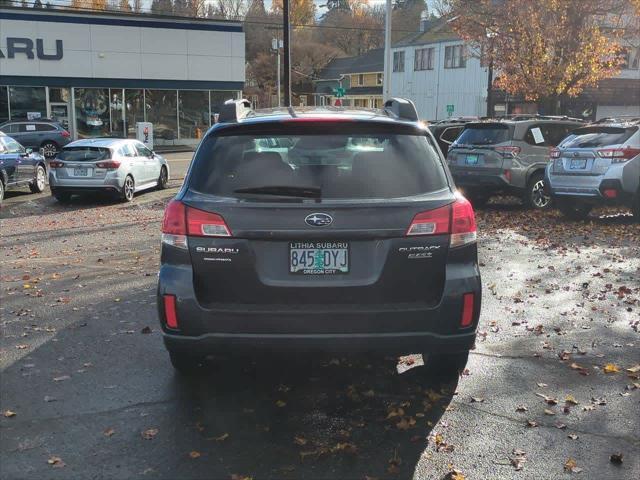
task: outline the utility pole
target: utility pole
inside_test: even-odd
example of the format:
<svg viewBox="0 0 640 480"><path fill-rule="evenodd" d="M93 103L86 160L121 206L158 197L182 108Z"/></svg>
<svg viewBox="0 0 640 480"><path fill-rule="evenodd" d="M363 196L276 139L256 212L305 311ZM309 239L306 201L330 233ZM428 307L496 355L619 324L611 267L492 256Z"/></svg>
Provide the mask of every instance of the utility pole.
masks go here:
<svg viewBox="0 0 640 480"><path fill-rule="evenodd" d="M291 107L291 67L290 63L291 59L290 52L290 36L289 13L289 0L283 0L283 36L284 70L284 107Z"/></svg>
<svg viewBox="0 0 640 480"><path fill-rule="evenodd" d="M385 30L384 68L383 84L383 101L387 101L391 96L391 72L392 68L391 49L391 33L392 11L392 0L386 0Z"/></svg>
<svg viewBox="0 0 640 480"><path fill-rule="evenodd" d="M282 41L276 37L272 39L272 49L276 51L277 59L277 89L278 107L281 107L281 79L280 52L280 48L282 48Z"/></svg>

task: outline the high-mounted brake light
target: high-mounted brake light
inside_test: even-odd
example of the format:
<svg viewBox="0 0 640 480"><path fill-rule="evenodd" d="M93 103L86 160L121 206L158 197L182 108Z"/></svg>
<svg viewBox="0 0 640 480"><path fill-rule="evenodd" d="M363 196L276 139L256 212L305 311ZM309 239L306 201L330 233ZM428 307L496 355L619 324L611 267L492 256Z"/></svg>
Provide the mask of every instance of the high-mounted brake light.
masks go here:
<svg viewBox="0 0 640 480"><path fill-rule="evenodd" d="M596 151L597 155L602 158L611 159L612 163L623 163L630 160L636 156L640 154L640 149L636 148L626 147L628 148L608 149L601 149Z"/></svg>
<svg viewBox="0 0 640 480"><path fill-rule="evenodd" d="M177 200L173 200L166 206L162 227L162 241L175 247L187 249L187 236L206 237L231 237L231 232L223 218L220 215L189 207Z"/></svg>
<svg viewBox="0 0 640 480"><path fill-rule="evenodd" d="M100 168L108 169L110 170L119 168L121 164L120 161L114 160L110 160L106 161L97 162L95 167Z"/></svg>
<svg viewBox="0 0 640 480"><path fill-rule="evenodd" d="M450 245L453 248L473 243L477 240L477 231L473 209L469 201L460 195L457 195L457 200L452 204L429 211L418 213L414 218L406 234L408 236L451 234Z"/></svg>
<svg viewBox="0 0 640 480"><path fill-rule="evenodd" d="M165 318L167 327L173 329L178 329L178 322L176 304L176 297L173 295L169 295L165 294L163 297L163 302Z"/></svg>
<svg viewBox="0 0 640 480"><path fill-rule="evenodd" d="M54 160L49 162L49 167L54 169L61 168L64 166L64 163L60 161Z"/></svg>

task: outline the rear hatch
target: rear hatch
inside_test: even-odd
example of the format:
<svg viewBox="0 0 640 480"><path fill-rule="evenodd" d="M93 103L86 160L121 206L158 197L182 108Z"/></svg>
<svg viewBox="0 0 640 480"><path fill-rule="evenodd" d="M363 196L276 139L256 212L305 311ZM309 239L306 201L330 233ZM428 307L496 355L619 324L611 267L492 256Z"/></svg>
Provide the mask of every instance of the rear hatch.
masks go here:
<svg viewBox="0 0 640 480"><path fill-rule="evenodd" d="M55 160L50 165L56 169L56 175L58 179L89 180L95 180L104 178L108 169L115 167L115 163L111 159L111 152L109 148L90 146L74 146L63 148L57 155Z"/></svg>
<svg viewBox="0 0 640 480"><path fill-rule="evenodd" d="M625 127L597 125L580 128L576 130L560 144L556 150L552 152L553 162L553 173L568 176L595 176L604 174L612 163L612 152L622 148L625 142L637 131L637 127Z"/></svg>
<svg viewBox="0 0 640 480"><path fill-rule="evenodd" d="M294 121L263 125L225 128L204 140L197 153L182 203L196 210L195 216L217 214L229 233L228 237L189 237L189 247L194 273L194 284L199 303L211 307L223 304L298 305L351 305L356 308L369 304L437 304L442 294L449 241L449 235L405 236L415 214L451 204L454 200L440 157L426 133L414 126L365 122L324 122Z"/></svg>
<svg viewBox="0 0 640 480"><path fill-rule="evenodd" d="M498 173L502 171L505 159L511 157L517 147L511 147L511 142L513 135L513 127L507 124L499 122L480 122L476 123L469 123L454 143L450 146L447 158L450 166L454 172L458 169L473 169L482 170L486 173Z"/></svg>

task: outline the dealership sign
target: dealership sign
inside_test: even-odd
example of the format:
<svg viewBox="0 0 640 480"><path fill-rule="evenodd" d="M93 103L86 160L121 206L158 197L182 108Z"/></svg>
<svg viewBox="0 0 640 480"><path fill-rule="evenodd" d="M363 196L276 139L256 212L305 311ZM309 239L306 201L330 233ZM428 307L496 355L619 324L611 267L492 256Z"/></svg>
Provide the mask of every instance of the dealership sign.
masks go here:
<svg viewBox="0 0 640 480"><path fill-rule="evenodd" d="M59 60L63 58L63 44L62 40L55 40L55 53L46 54L44 51L44 40L39 38L35 40L35 49L34 46L34 40L29 38L15 37L6 37L6 51L0 50L0 59L6 58L11 59L16 58L16 56L23 55L28 59L32 59L37 58L41 60Z"/></svg>

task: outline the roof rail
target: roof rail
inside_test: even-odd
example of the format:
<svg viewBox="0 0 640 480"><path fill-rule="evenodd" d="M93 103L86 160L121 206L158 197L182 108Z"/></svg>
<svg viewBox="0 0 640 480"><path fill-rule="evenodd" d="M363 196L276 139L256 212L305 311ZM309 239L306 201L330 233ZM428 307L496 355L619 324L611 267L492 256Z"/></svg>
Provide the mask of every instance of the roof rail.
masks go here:
<svg viewBox="0 0 640 480"><path fill-rule="evenodd" d="M237 100L231 99L226 101L222 107L218 117L218 123L231 123L253 115L254 113L251 107L250 101L246 99L241 99Z"/></svg>
<svg viewBox="0 0 640 480"><path fill-rule="evenodd" d="M384 103L384 111L387 115L392 116L398 119L415 122L419 120L418 114L415 105L411 100L402 98L391 98Z"/></svg>
<svg viewBox="0 0 640 480"><path fill-rule="evenodd" d="M596 124L619 123L629 123L634 125L640 123L640 116L626 115L619 115L621 116L604 117L592 123Z"/></svg>

